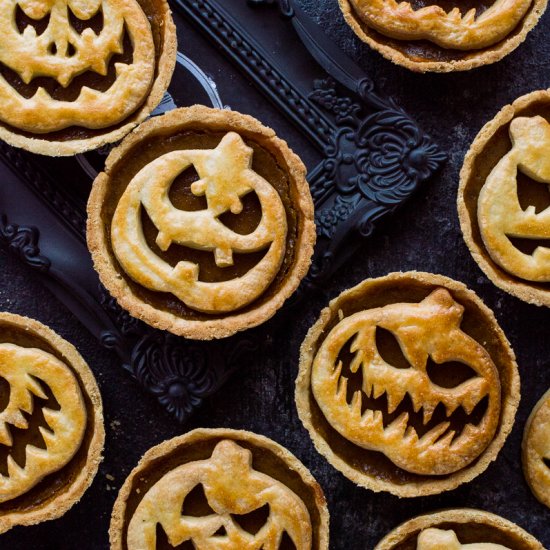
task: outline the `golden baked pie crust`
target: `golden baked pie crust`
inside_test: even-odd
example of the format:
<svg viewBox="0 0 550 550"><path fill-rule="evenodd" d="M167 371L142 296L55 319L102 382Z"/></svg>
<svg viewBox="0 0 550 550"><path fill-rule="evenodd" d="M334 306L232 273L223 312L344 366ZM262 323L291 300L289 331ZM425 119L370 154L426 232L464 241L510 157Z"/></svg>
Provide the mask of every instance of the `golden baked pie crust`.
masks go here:
<svg viewBox="0 0 550 550"><path fill-rule="evenodd" d="M358 485L376 491L387 491L401 497L413 497L434 494L453 489L483 472L496 457L512 427L520 397L518 372L514 354L504 334L498 325L493 314L474 293L461 283L440 275L417 272L393 273L381 278L367 280L341 294L330 302L329 306L322 311L318 320L310 329L301 347L299 372L296 382L296 402L300 419L309 432L317 450L337 469ZM467 297L475 306L486 321L488 331L497 342L506 364L497 364L502 385L500 417L496 435L488 445L470 465L440 478L436 476L425 476L402 482L371 472L364 471L361 467L354 467L334 451L316 426L310 402L311 397L311 376L313 364L322 341L326 339L326 328L342 319L341 303L360 302L363 296L368 296L371 289L378 294L385 288L380 284L388 285L387 290L391 292L391 285L401 286L419 284L434 290L438 288L447 289L456 300L461 304L460 296Z"/></svg>
<svg viewBox="0 0 550 550"><path fill-rule="evenodd" d="M550 388L541 398L534 407L525 426L522 447L522 462L524 474L527 482L536 498L550 509L550 468L543 461L543 457L550 461Z"/></svg>
<svg viewBox="0 0 550 550"><path fill-rule="evenodd" d="M152 27L153 38L155 42L156 56L156 63L153 80L148 94L139 107L121 122L114 124L115 128L110 130L108 126L98 135L82 138L73 138L65 140L50 140L40 133L31 136L18 132L17 128L0 124L0 138L12 146L19 147L35 153L50 156L68 156L99 148L106 144L115 142L121 139L136 126L141 122L146 119L160 102L170 82L176 63L177 46L176 29L167 0L136 0L142 7Z"/></svg>
<svg viewBox="0 0 550 550"><path fill-rule="evenodd" d="M300 159L292 152L284 141L276 137L274 132L250 116L230 111L211 109L200 105L189 108L179 109L147 121L126 138L109 156L106 163L106 171L96 178L88 203L88 244L97 270L104 285L120 304L134 316L155 327L170 331L175 334L197 339L222 338L262 323L274 315L284 302L296 289L309 268L315 240L315 225L313 219L313 203L305 175L306 170ZM110 252L110 239L102 219L102 207L109 185L109 176L119 162L124 162L125 154L143 140L158 134L166 135L167 129L176 133L183 132L187 129L197 132L197 128L213 131L242 133L252 139L256 136L263 146L281 156L286 164L282 169L288 174L292 204L298 215L297 235L293 250L294 258L292 265L274 294L265 302L254 307L254 303L244 312L237 311L216 319L215 315L203 320L186 319L171 312L158 309L142 300L134 294L127 280L117 272L114 257Z"/></svg>
<svg viewBox="0 0 550 550"><path fill-rule="evenodd" d="M317 526L313 526L317 543L314 548L318 550L328 550L329 538L329 514L325 498L321 488L306 467L293 455L285 448L266 437L248 431L219 428L215 429L204 429L200 428L183 435L164 442L148 450L124 482L113 508L109 533L111 550L130 550L125 540L127 529L129 500L134 496L138 497L141 503L150 489L143 494L133 489L134 483L144 479L148 467L161 464L161 461L182 448L198 445L208 440L215 440L224 442L245 443L250 448L272 454L290 470L300 478L300 482L313 496L313 502L309 505L315 507L319 517ZM169 473L180 466L179 462L171 467ZM254 468L254 450L252 450L252 464ZM193 460L184 464L193 464ZM164 473L161 479L169 474ZM136 507L132 513L132 518L135 513ZM217 442L216 449L221 444Z"/></svg>
<svg viewBox="0 0 550 550"><path fill-rule="evenodd" d="M70 482L56 489L36 506L19 510L0 511L0 534L18 525L31 525L58 518L67 512L72 506L78 502L92 482L101 463L105 436L103 421L103 411L101 397L93 373L75 348L69 343L47 327L35 320L9 313L0 313L0 323L6 324L27 337L34 337L47 343L66 363L78 377L80 388L90 406L87 411L87 440L88 450L84 467L71 473ZM74 469L71 461L61 469ZM32 495L33 487L26 493ZM3 505L9 505L9 500Z"/></svg>
<svg viewBox="0 0 550 550"><path fill-rule="evenodd" d="M498 539L498 543L506 546L506 539L511 540L512 548L521 548L525 550L544 550L542 544L531 535L514 523L497 515L481 510L466 508L459 508L439 511L415 517L403 523L391 531L375 546L374 550L384 550L417 549L415 540L420 532L429 528L449 529L453 525L463 526L467 529L469 523L480 529L489 533L494 532L494 537ZM477 540L475 542L493 542L495 541Z"/></svg>
<svg viewBox="0 0 550 550"><path fill-rule="evenodd" d="M349 0L339 0L340 7L347 23L361 40L380 53L387 59L396 64L415 72L445 72L464 71L497 62L517 48L525 39L528 33L537 23L547 6L547 0L534 0L531 7L516 29L505 39L480 51L468 50L472 52L466 59L448 60L430 60L419 58L404 53L391 46L379 37L386 38L367 26L357 15ZM408 43L413 43L409 41L402 41Z"/></svg>
<svg viewBox="0 0 550 550"><path fill-rule="evenodd" d="M524 301L535 305L550 307L550 285L538 285L534 283L514 276L503 269L493 260L478 236L479 232L477 209L477 199L479 192L473 193L470 189L478 173L477 167L478 157L484 154L495 135L519 116L532 116L540 104L550 104L550 91L544 90L531 93L519 98L510 105L505 106L495 117L483 127L473 142L465 157L464 163L460 173L460 181L457 198L457 204L460 223L464 239L475 261L490 280L498 287Z"/></svg>

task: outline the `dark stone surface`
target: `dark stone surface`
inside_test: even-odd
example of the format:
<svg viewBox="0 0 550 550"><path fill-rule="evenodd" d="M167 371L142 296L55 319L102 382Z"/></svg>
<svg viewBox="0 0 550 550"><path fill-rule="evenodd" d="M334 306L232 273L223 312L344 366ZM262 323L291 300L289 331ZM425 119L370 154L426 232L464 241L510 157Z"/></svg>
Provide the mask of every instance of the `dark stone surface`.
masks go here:
<svg viewBox="0 0 550 550"><path fill-rule="evenodd" d="M220 393L210 399L187 425L179 426L121 370L115 357L102 349L73 316L48 293L34 274L0 249L0 309L32 316L47 324L77 346L94 371L103 394L107 435L106 456L96 480L80 502L63 519L33 527L17 528L0 537L0 550L99 550L108 548L107 532L111 508L118 489L141 455L153 445L198 426L243 428L265 434L286 446L309 467L327 494L331 516L331 548L344 550L370 548L396 524L420 513L444 507L476 507L498 513L524 527L550 548L550 511L535 501L523 479L520 461L520 445L524 423L534 403L550 385L550 364L549 311L525 304L494 287L474 263L461 237L455 206L458 175L465 151L480 128L503 106L524 93L547 86L550 69L550 13L546 15L518 50L496 65L461 74L441 75L417 75L390 64L357 40L341 18L336 0L303 0L304 7L321 22L332 38L365 68L383 91L394 96L451 155L446 168L417 194L396 217L384 224L348 267L333 280L324 297L311 301L307 307L294 312L282 331L273 332L274 345L232 378ZM402 499L357 488L316 453L296 414L293 392L300 342L328 298L370 276L408 268L441 273L465 282L493 309L517 355L522 382L522 399L514 430L497 460L482 476L452 492L428 498ZM260 117L276 128L311 165L318 155L277 113L270 110L258 95L190 30L181 41L218 81L223 99L233 107Z"/></svg>

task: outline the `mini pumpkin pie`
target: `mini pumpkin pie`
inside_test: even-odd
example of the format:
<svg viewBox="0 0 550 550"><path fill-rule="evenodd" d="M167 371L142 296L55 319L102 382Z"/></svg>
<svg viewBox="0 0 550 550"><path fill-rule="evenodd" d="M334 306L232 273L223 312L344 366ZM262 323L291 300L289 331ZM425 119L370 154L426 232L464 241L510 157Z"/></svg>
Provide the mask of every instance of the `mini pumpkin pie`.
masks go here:
<svg viewBox="0 0 550 550"><path fill-rule="evenodd" d="M522 446L522 460L525 477L533 493L538 500L550 508L550 390L548 390L535 406L526 424Z"/></svg>
<svg viewBox="0 0 550 550"><path fill-rule="evenodd" d="M225 429L197 429L156 446L147 452L122 486L113 510L110 529L111 550L154 550L158 548L223 548L227 550L279 549L292 548L299 550L328 550L328 510L322 490L310 473L290 452L270 439L250 432Z"/></svg>
<svg viewBox="0 0 550 550"><path fill-rule="evenodd" d="M449 0L437 0L432 3L411 1L402 3L397 0L339 0L345 19L360 39L392 62L417 72L446 72L467 70L498 61L510 53L523 42L527 34L536 24L546 8L547 0L486 0L466 4Z"/></svg>
<svg viewBox="0 0 550 550"><path fill-rule="evenodd" d="M167 88L174 69L176 56L176 34L167 0L0 0L0 105L0 138L12 145L37 153L54 156L75 154L117 141L148 116L160 101Z"/></svg>
<svg viewBox="0 0 550 550"><path fill-rule="evenodd" d="M60 517L79 500L94 478L101 460L104 436L101 398L93 374L75 348L48 328L36 321L8 313L0 313L0 534L17 525L29 525Z"/></svg>
<svg viewBox="0 0 550 550"><path fill-rule="evenodd" d="M197 106L170 112L143 124L108 156L105 172L96 177L88 204L88 244L102 282L124 308L149 324L190 338L205 339L223 337L259 324L271 317L297 287L309 267L315 239L313 205L302 162L275 133L248 115Z"/></svg>
<svg viewBox="0 0 550 550"><path fill-rule="evenodd" d="M497 515L480 510L463 508L441 511L416 517L400 525L392 531L378 543L374 550L543 550L543 545L531 535L514 523Z"/></svg>
<svg viewBox="0 0 550 550"><path fill-rule="evenodd" d="M332 465L357 484L375 491L388 491L396 495L409 497L433 494L452 489L480 474L497 455L512 427L519 399L519 380L514 353L491 312L476 295L462 284L442 276L425 273L392 273L382 278L367 280L332 300L308 333L301 348L300 366L296 386L296 401L299 414L317 449Z"/></svg>
<svg viewBox="0 0 550 550"><path fill-rule="evenodd" d="M548 154L550 143L550 92L540 91L523 97L501 110L499 114L480 131L466 156L461 173L458 197L458 210L464 238L475 260L492 282L507 292L531 304L550 306L550 164Z"/></svg>

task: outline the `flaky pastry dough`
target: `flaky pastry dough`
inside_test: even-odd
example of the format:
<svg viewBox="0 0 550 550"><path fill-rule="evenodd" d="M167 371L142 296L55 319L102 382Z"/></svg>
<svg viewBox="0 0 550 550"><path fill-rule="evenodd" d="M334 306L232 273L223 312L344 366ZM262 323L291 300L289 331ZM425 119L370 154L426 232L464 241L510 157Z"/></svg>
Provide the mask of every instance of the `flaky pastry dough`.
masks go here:
<svg viewBox="0 0 550 550"><path fill-rule="evenodd" d="M271 184L251 169L253 151L244 142L239 134L232 132L226 134L217 147L211 150L180 150L167 153L148 164L133 178L119 201L113 219L111 232L113 249L119 262L129 276L140 284L155 291L172 293L189 307L199 311L213 313L234 311L253 301L264 292L277 274L285 254L287 229L286 214L281 198ZM159 231L156 242L161 250L167 250L172 243L213 252L217 266L224 267L233 265L233 252L254 252L268 248L262 259L244 275L227 281L215 282L200 282L199 265L182 260L174 268L154 253L145 240L141 223L141 204ZM168 194L171 184L178 175L193 164L200 179L192 184L191 191L196 196L206 196L207 209L196 211L177 210L171 203ZM256 192L262 211L261 221L252 233L244 235L232 231L217 218L225 212L240 214L243 208L241 197L252 191Z"/></svg>
<svg viewBox="0 0 550 550"><path fill-rule="evenodd" d="M522 458L524 474L530 487L537 499L550 508L550 390L548 390L535 406L526 424L522 448Z"/></svg>
<svg viewBox="0 0 550 550"><path fill-rule="evenodd" d="M26 85L36 77L48 77L56 80L61 86L67 87L78 75L90 71L106 77L111 56L122 52L124 33L128 32L133 47L132 64L116 63L116 80L105 92L84 86L75 101L54 100L41 86L31 98L25 98L0 74L0 120L14 127L39 135L73 126L81 126L92 129L105 128L123 120L136 110L148 95L154 77L155 61L155 48L149 21L136 0L109 0L86 2L79 0L0 0L0 62L16 73ZM101 10L103 18L103 27L97 34L89 27L80 34L71 26L69 15L69 9L78 19L87 20ZM48 25L40 35L31 24L19 33L16 22L15 11L19 6L30 19L48 18Z"/></svg>
<svg viewBox="0 0 550 550"><path fill-rule="evenodd" d="M458 7L447 13L439 6L434 4L415 10L410 3L393 0L350 0L363 22L385 35L402 40L428 40L444 48L463 50L481 49L495 44L510 34L522 19L531 5L533 0L498 0L477 18L475 8L462 15Z"/></svg>
<svg viewBox="0 0 550 550"><path fill-rule="evenodd" d="M382 452L399 467L414 474L443 475L462 469L474 460L488 445L494 437L500 414L500 384L497 370L487 351L477 342L460 329L464 308L454 300L446 289L441 288L434 291L420 303L399 303L358 312L340 321L325 338L313 361L311 384L315 398L329 423L348 440L364 448ZM416 412L423 412L423 424L428 426L436 407L441 404L445 407L448 419L460 406L468 416L484 397L488 397L487 409L479 423L466 423L459 436L448 421L440 421L420 437L409 423L409 412L403 411L397 418L383 421L385 411L361 407L364 397L378 398L385 393L387 397L387 414L391 416L408 394ZM456 362L467 364L477 375L454 387L444 388L431 381L426 369L429 357L439 364ZM375 336L377 327L389 330L397 339L404 355L411 367L407 369L397 368L384 360L377 349ZM352 373L362 371L362 389L355 392L349 405L347 394L348 379L342 375L343 363L339 358L348 341L353 356L349 368Z"/></svg>
<svg viewBox="0 0 550 550"><path fill-rule="evenodd" d="M485 245L493 260L508 272L523 279L539 282L550 282L550 247L538 246L532 254L526 254L515 247L508 237L517 237L527 239L550 239L550 207L537 214L534 206L530 206L524 211L519 202L517 175L519 170L535 180L550 185L550 124L540 116L530 118L522 117L514 119L510 126L510 134L513 146L509 153L500 160L488 177L479 195L478 204L478 224Z"/></svg>
<svg viewBox="0 0 550 550"><path fill-rule="evenodd" d="M222 548L229 550L278 550L284 531L288 534L297 550L310 550L312 542L312 526L307 508L300 498L287 486L267 475L252 469L252 453L230 440L224 440L217 444L210 458L185 464L170 471L152 486L136 508L128 527L127 544L129 550L154 550L156 546L156 534L157 524L161 525L173 547L190 540L196 548L202 550L216 550ZM201 517L181 515L186 497L200 483L203 487L207 500L214 513ZM259 509L269 504L269 514L265 523L256 534L250 533L233 520L232 515L244 515ZM223 527L225 535L214 535Z"/></svg>
<svg viewBox="0 0 550 550"><path fill-rule="evenodd" d="M451 530L446 530L434 528L429 528L421 532L418 537L417 550L506 550L511 550L507 547L499 544L478 542L469 544L461 544L455 532Z"/></svg>

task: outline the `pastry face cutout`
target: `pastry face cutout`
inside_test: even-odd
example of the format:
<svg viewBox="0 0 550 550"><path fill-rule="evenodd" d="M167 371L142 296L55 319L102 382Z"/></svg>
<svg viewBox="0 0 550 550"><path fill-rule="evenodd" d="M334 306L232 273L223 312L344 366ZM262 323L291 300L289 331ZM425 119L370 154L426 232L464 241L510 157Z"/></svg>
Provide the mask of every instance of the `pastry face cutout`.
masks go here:
<svg viewBox="0 0 550 550"><path fill-rule="evenodd" d="M79 448L86 428L87 414L79 385L75 376L65 364L50 354L40 349L22 347L7 343L0 343L0 378L4 382L0 387L1 402L6 405L0 413L0 502L11 500L26 492L37 484L46 476L60 469L68 463Z"/></svg>
<svg viewBox="0 0 550 550"><path fill-rule="evenodd" d="M297 550L311 549L312 540L312 527L308 509L300 498L287 486L252 467L252 453L230 440L223 440L217 444L210 458L185 464L169 472L150 488L137 507L128 527L127 542L128 550L155 550L157 542L157 524L164 532L170 545L175 547L189 540L197 549L255 550L261 548L278 549L284 537L289 537ZM202 490L207 501L206 511L199 515L196 510L187 515L186 499L196 490ZM245 516L255 512L263 516L253 528L244 521Z"/></svg>
<svg viewBox="0 0 550 550"><path fill-rule="evenodd" d="M502 550L511 550L507 547L499 544L489 543L483 543L461 544L455 532L451 530L445 530L434 528L429 528L421 532L418 537L417 550Z"/></svg>
<svg viewBox="0 0 550 550"><path fill-rule="evenodd" d="M358 312L342 319L328 334L314 357L311 376L311 385L315 399L330 425L348 440L363 448L382 452L399 468L416 474L443 475L462 469L478 457L494 438L500 415L500 384L497 370L487 351L460 328L464 309L446 289L438 288L419 303L398 303ZM383 358L377 346L377 332L383 329L395 337L406 364L391 364ZM450 375L444 382L439 376L443 369Z"/></svg>
<svg viewBox="0 0 550 550"><path fill-rule="evenodd" d="M527 423L525 430L523 444L523 467L527 482L536 497L544 504L550 508L550 389L541 399L534 408Z"/></svg>
<svg viewBox="0 0 550 550"><path fill-rule="evenodd" d="M517 26L524 17L532 3L532 0L498 0L477 18L475 8L462 15L458 6L448 13L441 7L435 4L416 9L408 2L398 2L394 0L350 0L362 20L369 26L387 36L402 40L427 40L443 48L458 50L474 50L488 47L507 37Z"/></svg>
<svg viewBox="0 0 550 550"><path fill-rule="evenodd" d="M164 154L147 165L133 178L119 201L113 218L111 234L113 250L124 271L136 282L152 290L171 293L192 309L202 312L213 313L234 311L247 305L263 293L277 275L285 254L287 227L285 208L279 195L269 182L251 169L253 151L236 132L227 133L215 149L195 150L179 150ZM141 219L141 207L145 210L158 231L156 244L165 252L172 243L201 250L211 251L218 267L233 266L233 253L250 253L265 250L265 254L258 263L242 276L225 281L212 282L200 281L200 266L190 261L181 261L173 266L155 254L145 240ZM175 178L191 166L196 170L200 179L191 185L191 192L196 196L206 196L207 209L192 211L177 210L171 202L168 193ZM223 213L241 214L243 207L241 198L252 191L257 195L261 208L261 221L250 234L241 234L230 229L219 218Z"/></svg>
<svg viewBox="0 0 550 550"><path fill-rule="evenodd" d="M0 63L8 69L10 76L9 80L0 75L0 120L14 127L37 134L52 132L72 126L79 126L92 129L104 128L122 121L138 108L148 95L154 77L155 63L155 47L150 26L146 16L136 0L0 0ZM66 88L72 85L77 87L74 98L67 100L56 99L49 94L53 88ZM113 57L122 52L131 43L131 61L123 62ZM91 74L100 84L92 83ZM102 85L102 79L109 84Z"/></svg>
<svg viewBox="0 0 550 550"><path fill-rule="evenodd" d="M492 259L509 273L526 280L538 282L550 282L550 207L537 213L534 206L530 206L525 210L521 207L518 197L517 178L518 170L538 182L550 185L550 159L548 152L550 145L550 125L541 115L530 118L520 117L513 120L510 126L510 134L513 146L509 153L503 157L490 174L480 193L478 201L478 222L483 241ZM509 239L517 238L541 241L532 254L521 252Z"/></svg>

